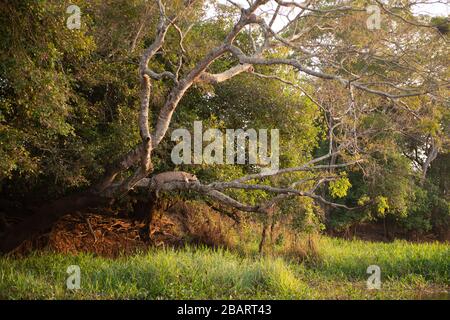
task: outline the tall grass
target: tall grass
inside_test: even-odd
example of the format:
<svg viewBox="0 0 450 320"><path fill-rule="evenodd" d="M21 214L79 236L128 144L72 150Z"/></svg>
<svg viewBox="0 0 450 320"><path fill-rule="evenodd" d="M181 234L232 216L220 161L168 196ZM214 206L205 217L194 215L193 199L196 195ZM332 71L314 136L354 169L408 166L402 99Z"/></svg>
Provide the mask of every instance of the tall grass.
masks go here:
<svg viewBox="0 0 450 320"><path fill-rule="evenodd" d="M402 240L397 240L391 243L371 242L359 240L354 240L350 241L341 239L333 239L325 237L320 237L317 244L322 259L319 268L322 275L335 275L349 279L359 279L366 278L366 270L361 268L362 266L377 265L381 268L382 277L394 280L400 278L417 276L436 283L445 283L449 284L450 274L450 245L436 242L432 243L416 243L412 244Z"/></svg>
<svg viewBox="0 0 450 320"><path fill-rule="evenodd" d="M7 299L257 299L301 299L402 298L413 298L419 295L448 289L450 257L448 244L413 244L401 242L387 244L320 238L317 243L321 258L313 264L272 257L257 258L253 256L245 256L222 249L195 248L152 250L134 255L110 259L84 254L73 256L50 253L37 253L22 259L0 258L0 298ZM381 266L383 284L381 291L368 291L365 286L367 267L370 263ZM79 265L81 269L81 290L66 290L67 269L68 265Z"/></svg>
<svg viewBox="0 0 450 320"><path fill-rule="evenodd" d="M298 287L297 280L291 269L280 259L263 259L259 260L239 257L227 251L202 248L186 248L178 251L172 249L160 250L112 260L85 254L74 256L65 256L58 254L36 254L20 260L6 259L0 260L0 291L3 298L97 298L120 299L181 299L185 298L208 299L217 298L222 299L245 298L288 298L294 295ZM81 290L72 292L65 289L67 275L66 270L69 265L79 265L81 270Z"/></svg>

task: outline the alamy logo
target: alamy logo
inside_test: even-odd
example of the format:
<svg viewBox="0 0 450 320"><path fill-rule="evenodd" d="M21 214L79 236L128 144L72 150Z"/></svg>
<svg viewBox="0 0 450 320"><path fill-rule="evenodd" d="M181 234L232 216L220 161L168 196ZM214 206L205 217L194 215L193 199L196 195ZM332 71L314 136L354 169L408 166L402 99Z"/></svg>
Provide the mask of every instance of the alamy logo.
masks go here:
<svg viewBox="0 0 450 320"><path fill-rule="evenodd" d="M370 290L376 289L377 290L381 289L381 270L379 266L377 265L369 265L367 269L367 274L371 274L367 280L366 285L367 283L367 288Z"/></svg>
<svg viewBox="0 0 450 320"><path fill-rule="evenodd" d="M191 133L186 129L178 129L174 130L171 136L172 141L178 141L177 145L172 149L171 158L174 164L251 164L260 166L264 173L278 171L279 167L279 129L274 129L270 130L270 151L268 141L269 137L267 129L259 129L258 132L254 129L226 129L225 134L218 129L209 129L203 132L203 126L201 121L194 121L194 136L192 140ZM204 142L208 143L204 148Z"/></svg>
<svg viewBox="0 0 450 320"><path fill-rule="evenodd" d="M367 13L370 14L370 15L366 21L367 28L370 30L379 30L381 27L381 12L380 8L376 5L369 5L366 9Z"/></svg>
<svg viewBox="0 0 450 320"><path fill-rule="evenodd" d="M68 18L66 24L67 28L71 30L78 29L82 28L81 27L81 9L76 5L71 5L67 8L66 12L67 14L71 14Z"/></svg>
<svg viewBox="0 0 450 320"><path fill-rule="evenodd" d="M67 269L66 271L69 276L66 281L66 285L68 290L76 290L80 289L81 281L81 271L79 266L77 265L70 265Z"/></svg>

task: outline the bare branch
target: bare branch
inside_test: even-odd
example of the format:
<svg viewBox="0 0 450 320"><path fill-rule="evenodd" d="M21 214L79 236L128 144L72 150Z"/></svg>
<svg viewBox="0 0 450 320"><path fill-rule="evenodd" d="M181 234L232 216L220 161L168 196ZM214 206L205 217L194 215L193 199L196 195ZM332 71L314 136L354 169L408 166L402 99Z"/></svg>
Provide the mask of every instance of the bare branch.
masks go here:
<svg viewBox="0 0 450 320"><path fill-rule="evenodd" d="M369 88L360 83L345 79L335 74L331 74L307 68L302 65L296 59L278 58L266 59L259 57L251 57L247 56L238 48L234 46L228 46L229 51L242 63L261 65L288 65L293 67L300 71L312 76L323 79L330 80L336 80L340 82L345 86L351 85L361 90L391 99L397 99L406 97L410 97L423 95L427 93L426 91L422 92L413 92L401 94L396 95L385 92L378 90Z"/></svg>
<svg viewBox="0 0 450 320"><path fill-rule="evenodd" d="M238 65L233 67L221 73L217 74L213 74L205 72L202 73L196 81L200 82L204 82L210 84L215 84L226 81L239 74L245 72L252 72L254 67L250 64L240 64Z"/></svg>

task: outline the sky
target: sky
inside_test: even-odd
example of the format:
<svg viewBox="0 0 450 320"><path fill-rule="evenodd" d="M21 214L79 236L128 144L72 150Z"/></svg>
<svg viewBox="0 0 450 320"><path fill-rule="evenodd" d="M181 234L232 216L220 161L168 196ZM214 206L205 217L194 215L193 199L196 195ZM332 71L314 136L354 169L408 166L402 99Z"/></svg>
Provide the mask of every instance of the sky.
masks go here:
<svg viewBox="0 0 450 320"><path fill-rule="evenodd" d="M413 12L417 14L426 14L434 16L448 16L450 12L450 0L422 0L423 4L413 6ZM279 16L274 22L273 29L276 31L282 28L286 24L288 20L284 17ZM270 1L272 2L262 7L266 10L273 12L276 6L275 1ZM234 3L238 3L244 7L248 7L248 4L246 0L233 0ZM299 10L300 9L296 9L290 13L290 17L294 17ZM302 0L284 0L287 1L292 1L300 3L306 2ZM231 4L225 0L218 0L219 3L224 3ZM367 1L368 5L375 2ZM212 12L208 14L212 16L215 14ZM396 0L399 1L404 1L402 0Z"/></svg>

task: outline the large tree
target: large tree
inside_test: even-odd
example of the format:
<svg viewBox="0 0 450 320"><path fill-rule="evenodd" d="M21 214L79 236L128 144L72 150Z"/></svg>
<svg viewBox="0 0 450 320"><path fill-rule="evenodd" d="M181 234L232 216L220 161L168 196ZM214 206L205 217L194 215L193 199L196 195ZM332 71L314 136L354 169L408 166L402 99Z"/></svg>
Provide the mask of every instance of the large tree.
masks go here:
<svg viewBox="0 0 450 320"><path fill-rule="evenodd" d="M118 16L110 31L99 35L97 52L104 55L104 63L94 71L114 74L114 66L124 63L110 58L118 51L126 51L125 58L143 47L137 68L139 77L139 108L135 118L141 140L123 155L111 154L117 150L123 150L132 140L116 135L107 157L118 160L106 165L102 178L85 190L59 199L36 209L31 217L7 230L0 243L1 252L11 251L32 235L45 229L64 214L106 204L136 187L154 188L154 156L162 148L175 113L185 97L198 88L219 85L234 78L246 77L280 82L288 89L316 105L321 113L326 143L320 154L297 165L283 167L276 171L257 171L226 181L187 181L166 179L157 187L163 190L190 190L242 211L268 215L277 203L291 197L307 197L323 205L351 210L346 204L334 202L322 194L321 186L335 180L330 186L335 194L342 193L339 188L345 180L336 169L357 166L364 170L365 163L383 154L383 148L389 149L388 143L378 143L386 134L386 127L417 138L425 155L419 159L424 177L431 162L443 145L443 129L438 126L441 116L427 110L445 110L447 85L446 34L441 20L436 26L429 17L412 14L417 1L391 5L377 0L367 13L367 3L360 1L286 1L279 0L229 1L214 3L196 1L157 1L136 6L128 15L132 24ZM75 81L87 85L91 79L78 72L79 79L67 79L63 72L57 80L49 74L58 70L50 61L36 69L37 62L30 65L37 86L47 83L48 91L56 88L62 90L51 94L50 113L57 123L65 109L57 107L69 92L66 82ZM20 98L29 93L17 91L12 70L22 70L24 77L32 76L20 65L8 68L2 89L15 91L10 97ZM264 192L267 196L257 203L248 203L232 196L235 189ZM82 104L87 96L93 97L92 89L104 90L98 77L86 93L73 96L73 102ZM47 134L51 129L69 136L72 129L60 120L61 126L43 130ZM33 61L36 53L27 51L27 44L21 44L26 61ZM76 62L80 57L71 57L69 49L65 56L75 70L81 68ZM119 76L115 83L118 88L131 80L129 74ZM23 155L17 160L32 166L26 150L18 150ZM428 123L431 129L414 130L415 124ZM88 39L75 32L75 41L81 45ZM101 7L91 6L92 16L98 11L105 14ZM112 94L111 98L125 105L126 100ZM6 131L14 139L14 123ZM13 106L17 101L3 100L4 105ZM397 118L386 119L386 109ZM84 110L80 118L89 117L89 110ZM11 160L12 167L3 169L10 173L16 164ZM369 23L380 17L380 25ZM83 49L91 51L89 40ZM48 81L63 81L63 84L53 84ZM128 118L120 126L130 125ZM105 12L115 14L110 7ZM16 134L23 134L27 130L19 130ZM19 61L12 58L10 64ZM302 172L312 173L305 177ZM108 47L115 42L114 49ZM86 69L90 65L81 63ZM210 38L202 39L205 34Z"/></svg>

